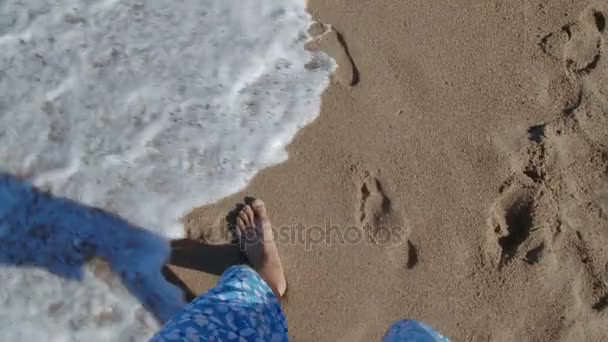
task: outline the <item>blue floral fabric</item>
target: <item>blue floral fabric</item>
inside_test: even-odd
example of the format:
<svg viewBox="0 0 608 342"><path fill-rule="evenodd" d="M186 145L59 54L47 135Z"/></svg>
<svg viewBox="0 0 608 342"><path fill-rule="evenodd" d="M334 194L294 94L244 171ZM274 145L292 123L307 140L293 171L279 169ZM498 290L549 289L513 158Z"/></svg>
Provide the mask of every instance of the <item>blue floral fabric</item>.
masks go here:
<svg viewBox="0 0 608 342"><path fill-rule="evenodd" d="M270 341L275 342L288 341L287 328L285 317L281 309L279 301L270 288L253 269L244 265L230 267L221 277L217 286L187 305L185 309L170 321L153 337L151 341L236 341L240 342L257 341Z"/></svg>
<svg viewBox="0 0 608 342"><path fill-rule="evenodd" d="M383 338L382 342L451 342L447 338L443 336L424 323L413 320L400 320L391 326Z"/></svg>
<svg viewBox="0 0 608 342"><path fill-rule="evenodd" d="M216 287L212 289L186 306L184 310L173 318L152 338L152 342L173 341L200 341L277 342L288 341L287 326L285 317L281 309L279 301L270 288L258 274L248 266L240 265L229 268L221 277ZM420 342L448 342L450 341L423 323L411 320L401 320L392 325L384 337L383 342L405 341Z"/></svg>

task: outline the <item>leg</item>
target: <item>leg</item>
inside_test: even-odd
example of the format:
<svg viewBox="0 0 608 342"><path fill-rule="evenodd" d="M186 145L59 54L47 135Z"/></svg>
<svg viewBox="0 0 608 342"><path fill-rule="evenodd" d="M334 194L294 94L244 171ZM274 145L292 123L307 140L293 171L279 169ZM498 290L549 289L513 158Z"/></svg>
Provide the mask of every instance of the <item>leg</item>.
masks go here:
<svg viewBox="0 0 608 342"><path fill-rule="evenodd" d="M250 206L245 206L240 213L237 224L244 250L255 271L246 265L234 266L228 269L219 280L217 286L187 305L183 311L167 323L152 340L157 341L187 340L192 341L288 341L286 321L277 298L285 293L286 283L276 246L272 238L271 226L263 202L257 200Z"/></svg>
<svg viewBox="0 0 608 342"><path fill-rule="evenodd" d="M238 232L246 255L248 259L254 268L272 289L278 298L284 295L287 286L281 262L274 239L270 221L264 203L260 200L255 200L251 206L247 205L241 210L237 219Z"/></svg>

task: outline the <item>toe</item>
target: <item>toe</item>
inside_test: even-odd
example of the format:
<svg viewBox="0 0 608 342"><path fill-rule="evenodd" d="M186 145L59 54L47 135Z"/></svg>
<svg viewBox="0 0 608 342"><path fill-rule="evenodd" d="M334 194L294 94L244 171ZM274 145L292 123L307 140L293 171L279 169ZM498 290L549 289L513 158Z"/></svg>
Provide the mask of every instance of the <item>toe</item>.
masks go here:
<svg viewBox="0 0 608 342"><path fill-rule="evenodd" d="M268 220L268 216L266 208L264 203L262 200L256 199L252 204L253 210L256 216L261 220L266 221Z"/></svg>
<svg viewBox="0 0 608 342"><path fill-rule="evenodd" d="M243 209L243 210L246 214L247 215L249 220L251 223L255 222L254 219L255 218L254 213L251 207L252 206L246 205Z"/></svg>
<svg viewBox="0 0 608 342"><path fill-rule="evenodd" d="M237 217L236 222L238 229L242 232L244 232L247 226L246 225L244 221L239 217Z"/></svg>
<svg viewBox="0 0 608 342"><path fill-rule="evenodd" d="M243 208L239 213L238 217L243 223L245 227L246 228L252 225L252 220L250 220L245 210L245 208Z"/></svg>

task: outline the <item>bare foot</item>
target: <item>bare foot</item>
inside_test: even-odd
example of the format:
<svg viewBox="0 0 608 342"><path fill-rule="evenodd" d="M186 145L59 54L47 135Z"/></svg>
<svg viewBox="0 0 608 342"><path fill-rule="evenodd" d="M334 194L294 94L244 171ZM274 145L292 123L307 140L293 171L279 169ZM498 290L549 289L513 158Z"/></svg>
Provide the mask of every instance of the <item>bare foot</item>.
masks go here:
<svg viewBox="0 0 608 342"><path fill-rule="evenodd" d="M257 199L250 205L245 205L241 210L237 218L237 224L240 235L240 239L247 257L253 267L271 288L277 297L281 297L285 293L287 285L278 251L274 239L270 221L263 201Z"/></svg>

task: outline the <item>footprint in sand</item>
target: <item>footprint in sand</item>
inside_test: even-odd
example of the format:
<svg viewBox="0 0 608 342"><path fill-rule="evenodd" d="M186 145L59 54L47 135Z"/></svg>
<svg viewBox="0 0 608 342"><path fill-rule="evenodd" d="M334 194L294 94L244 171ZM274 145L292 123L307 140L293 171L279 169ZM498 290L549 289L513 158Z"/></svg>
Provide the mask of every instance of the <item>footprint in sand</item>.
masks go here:
<svg viewBox="0 0 608 342"><path fill-rule="evenodd" d="M537 184L525 176L515 180L510 180L501 191L501 196L493 205L489 221L489 240L486 250L487 259L500 270L515 260L519 260L529 265L543 265L552 267L557 266L557 252L561 249L564 236L562 224L556 210L553 196L544 184Z"/></svg>
<svg viewBox="0 0 608 342"><path fill-rule="evenodd" d="M385 247L399 245L408 242L409 230L404 220L394 202L388 195L381 180L365 172L359 184L358 205L356 212L356 216L357 220L371 242L378 246Z"/></svg>
<svg viewBox="0 0 608 342"><path fill-rule="evenodd" d="M522 260L529 264L538 264L545 255L550 244L545 229L541 226L543 222L538 212L537 199L539 195L538 191L534 186L526 187L515 185L503 191L502 196L494 205L490 219L490 242L486 251L491 260L500 269L517 258Z"/></svg>
<svg viewBox="0 0 608 342"><path fill-rule="evenodd" d="M404 267L409 270L413 269L419 264L419 248L409 239L411 232L410 226L407 221L401 213L399 207L387 192L386 185L381 179L365 171L357 180L358 198L357 207L355 211L355 215L356 219L366 235L366 240L379 247L393 247L388 255L391 260L401 263L405 260Z"/></svg>
<svg viewBox="0 0 608 342"><path fill-rule="evenodd" d="M543 125L537 125L531 127L528 131L529 144L523 157L526 161L520 171L516 172L504 182L500 190L500 196L492 207L489 223L489 240L486 250L486 255L491 263L501 269L514 260L521 260L530 265L553 263L556 261L554 252L560 248L563 236L559 217L555 211L556 207L552 189L547 186L547 179L552 179L552 169L546 165L547 161L546 145L547 136L552 134L546 130L554 130Z"/></svg>
<svg viewBox="0 0 608 342"><path fill-rule="evenodd" d="M534 191L530 189L522 189L515 191L511 191L495 206L492 224L494 231L498 236L498 243L501 249L501 262L509 262L517 253L520 247L530 236L531 232L534 227Z"/></svg>
<svg viewBox="0 0 608 342"><path fill-rule="evenodd" d="M578 96L560 111L556 111L554 120L529 127L526 147L521 153L511 175L504 183L500 190L500 195L492 207L488 231L489 237L486 252L492 264L498 264L498 268L532 265L550 265L549 271L571 272L580 276L581 280L575 292L579 298L577 306L584 312L595 315L604 315L608 309L608 261L605 247L608 243L608 217L605 204L608 185L608 83L608 65L605 60L607 38L606 17L608 3L598 1L597 5L589 7L581 14L576 22L564 27L563 32L567 33L567 41L562 45L565 76L575 84ZM552 38L548 35L543 44L550 44ZM554 49L559 44L551 44Z"/></svg>
<svg viewBox="0 0 608 342"><path fill-rule="evenodd" d="M566 67L569 72L577 76L589 74L598 67L602 53L602 49L605 42L603 33L606 29L606 17L603 12L592 8L589 8L580 15L579 20L575 23L564 26L563 31L568 35L568 41L565 45L564 50L564 58Z"/></svg>
<svg viewBox="0 0 608 342"><path fill-rule="evenodd" d="M359 81L359 72L350 54L343 36L331 26L317 22L310 27L310 33L314 39L306 46L310 50L322 50L336 60L338 67L334 75L335 79L341 84L345 86L355 86Z"/></svg>
<svg viewBox="0 0 608 342"><path fill-rule="evenodd" d="M608 124L608 97L606 91L608 87L608 66L603 56L607 53L606 48L608 41L606 25L606 11L608 7L604 6L604 11L594 7L589 7L580 15L578 21L564 28L568 33L569 39L564 48L564 60L568 72L576 78L582 86L581 99L577 105L569 112L577 122L587 138L605 148L608 147L608 135L606 131Z"/></svg>
<svg viewBox="0 0 608 342"><path fill-rule="evenodd" d="M588 238L584 236L582 232L576 230L576 240L572 243L578 251L582 268L585 272L580 272L578 276L584 278L576 292L581 297L577 302L584 303L590 303L590 309L596 313L601 313L608 309L608 270L596 266L600 263L598 263L597 256L593 255L590 248ZM583 286L585 284L592 284L591 288ZM589 309L589 306L581 306L581 309Z"/></svg>

